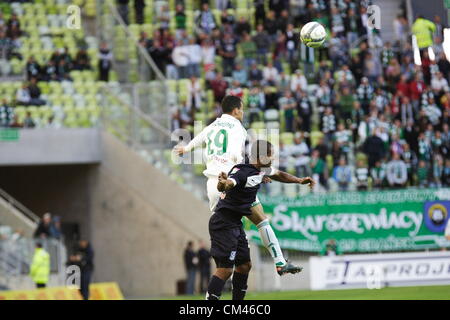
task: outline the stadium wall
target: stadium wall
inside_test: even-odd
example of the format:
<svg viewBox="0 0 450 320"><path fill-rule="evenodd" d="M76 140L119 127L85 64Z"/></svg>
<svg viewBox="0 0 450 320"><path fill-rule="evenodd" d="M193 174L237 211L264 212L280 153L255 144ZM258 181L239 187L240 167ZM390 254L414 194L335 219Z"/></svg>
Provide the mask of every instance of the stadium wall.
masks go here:
<svg viewBox="0 0 450 320"><path fill-rule="evenodd" d="M33 128L34 129L23 129L16 131L15 139L8 141L0 141L0 166L4 166L11 165L15 166L22 165L49 165L98 163L101 161L100 144L100 132L98 128L80 128L74 129L62 128L58 130Z"/></svg>
<svg viewBox="0 0 450 320"><path fill-rule="evenodd" d="M0 166L0 187L6 191L12 196L31 210L40 217L47 212L60 217L63 227L73 225L79 226L80 237L87 238L89 234L89 226L88 221L91 197L90 194L89 177L96 169L96 165L45 165L41 166Z"/></svg>
<svg viewBox="0 0 450 320"><path fill-rule="evenodd" d="M95 282L117 281L125 296L130 297L143 297L176 294L176 281L186 277L183 258L184 249L188 240L209 240L207 225L210 214L207 205L182 188L110 134L102 133L103 160L90 177L91 198L89 223L90 235L96 254L95 259L96 267L94 278Z"/></svg>

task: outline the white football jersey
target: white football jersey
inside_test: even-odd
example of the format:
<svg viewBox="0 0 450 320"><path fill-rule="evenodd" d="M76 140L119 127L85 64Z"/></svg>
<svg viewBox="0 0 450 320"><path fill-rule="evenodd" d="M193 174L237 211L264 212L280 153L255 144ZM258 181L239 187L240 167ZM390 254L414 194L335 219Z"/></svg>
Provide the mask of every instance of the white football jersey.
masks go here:
<svg viewBox="0 0 450 320"><path fill-rule="evenodd" d="M206 161L206 170L202 173L208 177L216 177L222 172L228 173L234 165L242 163L244 159L244 153L245 143L247 136L247 132L239 120L228 114L223 114L221 117L216 119L213 123L208 126L186 146L186 151L190 151L197 147L201 146L205 141L206 145L204 152L204 158Z"/></svg>

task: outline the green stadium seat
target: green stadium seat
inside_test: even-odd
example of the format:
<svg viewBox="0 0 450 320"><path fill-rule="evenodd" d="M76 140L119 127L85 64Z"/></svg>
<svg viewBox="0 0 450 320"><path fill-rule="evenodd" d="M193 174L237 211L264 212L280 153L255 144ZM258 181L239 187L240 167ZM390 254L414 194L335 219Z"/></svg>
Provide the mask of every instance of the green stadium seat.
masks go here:
<svg viewBox="0 0 450 320"><path fill-rule="evenodd" d="M280 138L281 142L285 145L292 145L294 142L294 134L290 132L283 132L282 134L281 132Z"/></svg>

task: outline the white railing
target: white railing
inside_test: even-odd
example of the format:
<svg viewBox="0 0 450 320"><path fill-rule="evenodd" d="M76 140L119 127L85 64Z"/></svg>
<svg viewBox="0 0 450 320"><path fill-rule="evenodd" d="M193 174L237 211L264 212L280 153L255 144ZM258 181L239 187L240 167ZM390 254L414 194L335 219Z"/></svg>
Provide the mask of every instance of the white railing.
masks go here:
<svg viewBox="0 0 450 320"><path fill-rule="evenodd" d="M45 250L50 254L50 268L53 281L52 286L63 285L65 278L65 266L67 259L67 251L62 241L55 239L47 239L11 238L4 240L0 240L0 287L6 287L9 289L22 289L26 288L33 289L33 284L29 275L30 267L33 257L36 242L40 242Z"/></svg>
<svg viewBox="0 0 450 320"><path fill-rule="evenodd" d="M36 214L35 214L29 209L19 202L13 197L7 193L7 192L0 188L0 198L2 198L21 213L32 222L34 223L38 223L40 219L39 218Z"/></svg>

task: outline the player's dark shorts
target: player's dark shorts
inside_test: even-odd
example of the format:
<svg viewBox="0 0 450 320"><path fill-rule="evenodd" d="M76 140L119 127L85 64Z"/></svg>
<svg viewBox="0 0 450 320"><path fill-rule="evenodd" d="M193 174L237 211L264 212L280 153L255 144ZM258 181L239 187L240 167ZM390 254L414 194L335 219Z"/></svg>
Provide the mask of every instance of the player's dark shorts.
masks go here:
<svg viewBox="0 0 450 320"><path fill-rule="evenodd" d="M216 212L211 217L209 221L209 230L211 241L211 248L210 252L215 261L217 268L230 268L244 264L250 261L250 251L248 242L240 219L238 219L239 223L231 222L226 219L221 212Z"/></svg>

